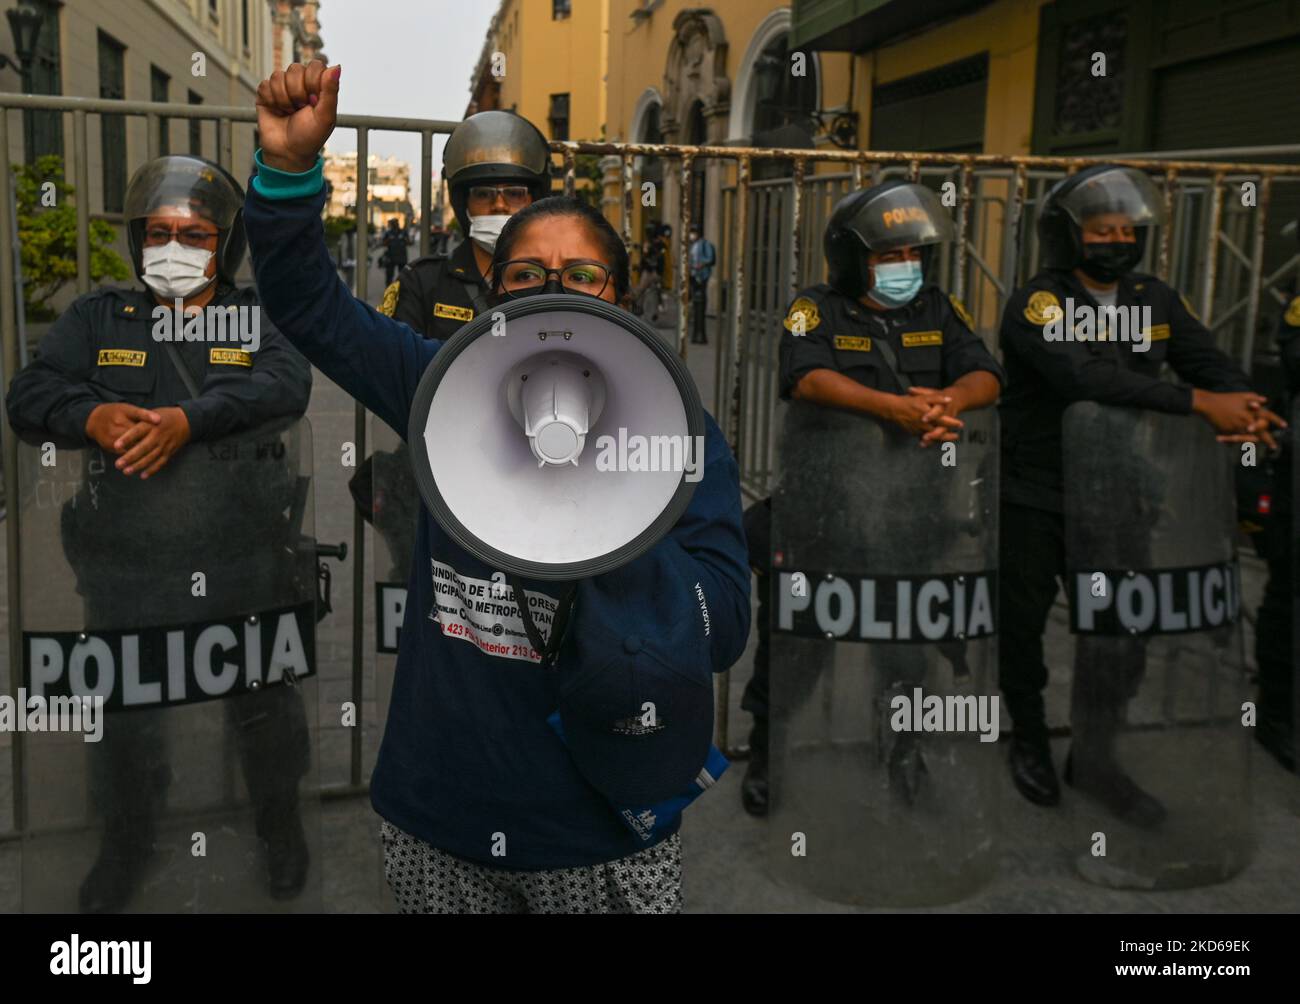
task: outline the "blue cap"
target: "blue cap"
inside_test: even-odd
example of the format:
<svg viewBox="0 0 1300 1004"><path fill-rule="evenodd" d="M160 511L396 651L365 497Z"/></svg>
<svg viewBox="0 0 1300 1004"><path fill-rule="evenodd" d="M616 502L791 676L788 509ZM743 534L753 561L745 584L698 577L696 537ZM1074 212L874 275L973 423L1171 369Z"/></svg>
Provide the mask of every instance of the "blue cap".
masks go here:
<svg viewBox="0 0 1300 1004"><path fill-rule="evenodd" d="M709 755L713 728L713 687L703 592L679 580L655 582L662 588L648 591L657 605L670 606L677 616L656 616L630 601L629 595L644 596L647 591L622 589L623 576L634 577L655 566L646 556L612 573L580 581L559 661L559 710L566 742L581 773L603 796L618 805L650 805L678 795L694 781Z"/></svg>

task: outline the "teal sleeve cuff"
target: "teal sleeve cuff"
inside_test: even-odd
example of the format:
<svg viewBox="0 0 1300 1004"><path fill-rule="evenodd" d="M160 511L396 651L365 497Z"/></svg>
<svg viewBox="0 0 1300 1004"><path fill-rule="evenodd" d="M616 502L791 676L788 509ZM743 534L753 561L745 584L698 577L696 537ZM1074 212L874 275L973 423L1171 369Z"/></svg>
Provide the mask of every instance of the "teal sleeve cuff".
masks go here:
<svg viewBox="0 0 1300 1004"><path fill-rule="evenodd" d="M266 165L262 157L262 152L259 147L254 156L257 173L252 183L255 190L263 197L274 200L283 200L313 196L320 192L324 184L323 173L323 157L318 155L315 165L310 170L300 173L282 171Z"/></svg>

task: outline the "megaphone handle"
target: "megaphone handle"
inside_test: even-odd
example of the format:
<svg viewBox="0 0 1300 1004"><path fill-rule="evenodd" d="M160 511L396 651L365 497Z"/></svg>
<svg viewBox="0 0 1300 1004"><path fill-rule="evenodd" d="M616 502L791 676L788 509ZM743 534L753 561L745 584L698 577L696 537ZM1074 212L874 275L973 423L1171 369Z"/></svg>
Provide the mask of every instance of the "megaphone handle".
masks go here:
<svg viewBox="0 0 1300 1004"><path fill-rule="evenodd" d="M544 640L539 629L532 618L527 599L527 595L520 580L515 575L508 575L507 580L514 594L525 631L534 649L541 654L541 664L545 669L553 666L569 621L575 598L577 583L571 584L559 600L553 621L549 639Z"/></svg>

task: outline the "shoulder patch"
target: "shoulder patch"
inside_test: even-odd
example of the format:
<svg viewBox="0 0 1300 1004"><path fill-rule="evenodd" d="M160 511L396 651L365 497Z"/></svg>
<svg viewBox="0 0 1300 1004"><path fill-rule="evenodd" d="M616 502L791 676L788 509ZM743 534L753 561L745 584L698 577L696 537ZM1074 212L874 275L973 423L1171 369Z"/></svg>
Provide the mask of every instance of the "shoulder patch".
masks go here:
<svg viewBox="0 0 1300 1004"><path fill-rule="evenodd" d="M400 292L400 279L390 284L385 290L381 304L378 309L381 314L390 317L394 316Z"/></svg>
<svg viewBox="0 0 1300 1004"><path fill-rule="evenodd" d="M953 294L949 294L949 301L954 312L960 321L973 331L975 327L972 317L960 298Z"/></svg>
<svg viewBox="0 0 1300 1004"><path fill-rule="evenodd" d="M871 350L871 337L857 336L836 335L834 338L834 348L841 350L867 352Z"/></svg>
<svg viewBox="0 0 1300 1004"><path fill-rule="evenodd" d="M101 349L98 353L97 362L98 366L119 366L142 367L146 364L147 355L146 351L119 349Z"/></svg>
<svg viewBox="0 0 1300 1004"><path fill-rule="evenodd" d="M1059 318L1062 313L1060 302L1055 294L1046 290L1039 290L1032 293L1023 312L1026 320L1035 325L1041 326Z"/></svg>
<svg viewBox="0 0 1300 1004"><path fill-rule="evenodd" d="M474 316L474 309L439 303L435 303L433 313L434 317L462 321L470 321Z"/></svg>
<svg viewBox="0 0 1300 1004"><path fill-rule="evenodd" d="M1200 318L1199 316L1192 306L1186 295L1179 293L1180 300L1186 311L1195 319L1200 323Z"/></svg>
<svg viewBox="0 0 1300 1004"><path fill-rule="evenodd" d="M244 350L223 348L211 348L209 355L209 364L237 365L247 367L252 367L252 356L250 352Z"/></svg>
<svg viewBox="0 0 1300 1004"><path fill-rule="evenodd" d="M800 296L793 302L783 323L784 329L793 332L797 317L802 315L803 331L807 332L816 328L820 323L819 307L811 298Z"/></svg>
<svg viewBox="0 0 1300 1004"><path fill-rule="evenodd" d="M1300 296L1296 296L1291 302L1283 318L1287 324L1294 327L1300 327Z"/></svg>

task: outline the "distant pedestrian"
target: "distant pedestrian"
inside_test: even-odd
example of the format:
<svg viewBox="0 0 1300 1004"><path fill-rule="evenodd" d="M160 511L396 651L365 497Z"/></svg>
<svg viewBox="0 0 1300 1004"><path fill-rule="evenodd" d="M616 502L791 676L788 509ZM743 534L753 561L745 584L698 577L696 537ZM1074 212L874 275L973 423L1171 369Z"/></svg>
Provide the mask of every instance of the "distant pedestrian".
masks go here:
<svg viewBox="0 0 1300 1004"><path fill-rule="evenodd" d="M693 224L689 231L689 241L690 286L692 309L691 342L699 344L707 344L706 317L706 307L707 287L716 259L716 251L713 244L703 236L699 225Z"/></svg>
<svg viewBox="0 0 1300 1004"><path fill-rule="evenodd" d="M407 249L408 241L406 233L396 218L389 218L387 228L380 239L385 249L380 261L385 270L385 286L391 285L397 272L407 265Z"/></svg>

